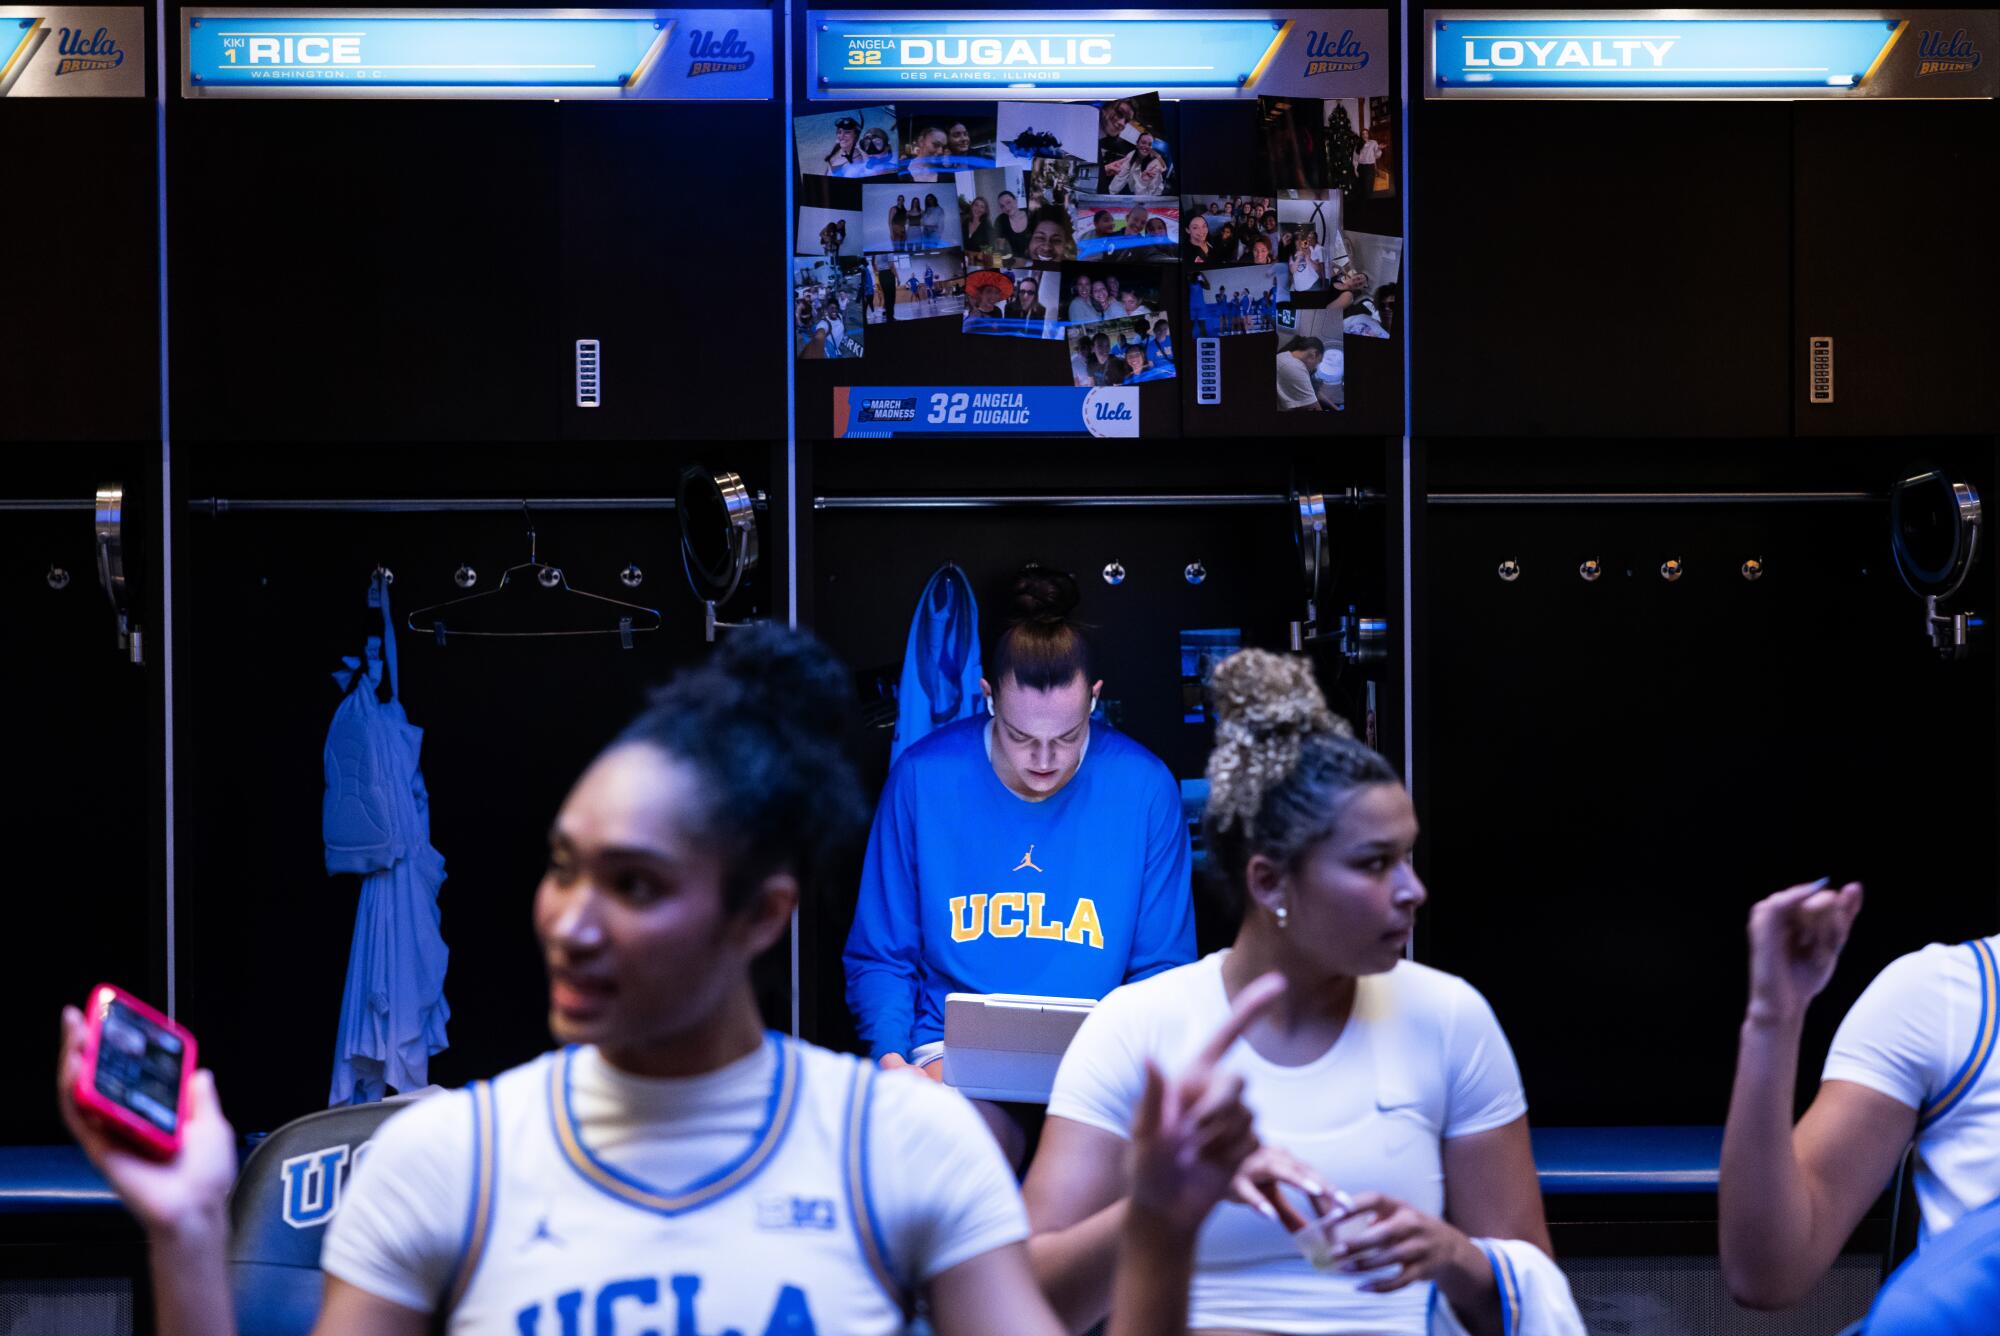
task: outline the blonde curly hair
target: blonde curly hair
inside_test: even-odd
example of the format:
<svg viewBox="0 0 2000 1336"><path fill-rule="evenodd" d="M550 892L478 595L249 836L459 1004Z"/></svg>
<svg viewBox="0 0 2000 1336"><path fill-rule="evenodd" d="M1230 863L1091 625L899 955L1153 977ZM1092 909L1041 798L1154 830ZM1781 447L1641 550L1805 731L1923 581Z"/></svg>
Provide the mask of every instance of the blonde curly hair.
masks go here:
<svg viewBox="0 0 2000 1336"><path fill-rule="evenodd" d="M1330 710L1305 658L1251 649L1234 654L1217 667L1211 683L1217 735L1207 768L1210 791L1202 826L1211 866L1235 897L1243 896L1249 859L1260 854L1282 865L1293 867L1309 848L1332 833L1348 795L1366 785L1400 783L1397 773L1379 754L1355 740L1350 724Z"/></svg>
<svg viewBox="0 0 2000 1336"><path fill-rule="evenodd" d="M1352 726L1331 712L1306 659L1249 648L1227 658L1214 672L1211 688L1217 733L1206 771L1210 787L1208 810L1219 829L1239 828L1254 839L1256 815L1266 793L1283 782L1297 767L1305 738L1317 734L1353 738Z"/></svg>

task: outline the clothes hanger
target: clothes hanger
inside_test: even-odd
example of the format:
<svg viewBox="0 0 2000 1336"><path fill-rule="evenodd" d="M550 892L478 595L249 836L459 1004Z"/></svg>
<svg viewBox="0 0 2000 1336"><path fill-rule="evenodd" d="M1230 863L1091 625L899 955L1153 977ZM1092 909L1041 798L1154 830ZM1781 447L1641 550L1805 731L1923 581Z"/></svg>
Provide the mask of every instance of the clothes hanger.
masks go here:
<svg viewBox="0 0 2000 1336"><path fill-rule="evenodd" d="M405 625L412 631L431 631L442 648L453 635L507 638L593 635L619 635L622 647L631 648L633 634L660 630L663 620L659 610L571 587L563 569L539 560L537 535L531 510L524 500L522 507L529 547L529 560L504 569L495 588L420 608L408 614ZM523 586L514 584L515 575L533 571L534 582L551 594L567 595L569 600L590 600L607 617L615 616L615 625L557 629L479 629L465 624L467 605L497 598ZM582 610L579 604L566 601L561 606L573 610ZM537 612L546 613L547 603L538 601Z"/></svg>

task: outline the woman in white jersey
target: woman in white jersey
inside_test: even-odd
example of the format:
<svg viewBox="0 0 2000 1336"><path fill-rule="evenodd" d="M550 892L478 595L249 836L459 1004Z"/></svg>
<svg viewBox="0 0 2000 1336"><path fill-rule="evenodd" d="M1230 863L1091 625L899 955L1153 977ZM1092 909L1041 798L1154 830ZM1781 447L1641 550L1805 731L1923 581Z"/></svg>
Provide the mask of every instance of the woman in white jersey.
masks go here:
<svg viewBox="0 0 2000 1336"><path fill-rule="evenodd" d="M1222 1204L1199 1235L1189 1324L1195 1331L1241 1333L1425 1333L1435 1293L1470 1331L1502 1331L1504 1265L1492 1239L1549 1249L1517 1069L1506 1039L1485 1000L1465 981L1401 958L1424 893L1409 861L1417 830L1412 803L1392 769L1329 712L1305 660L1250 649L1221 663L1213 680L1217 727L1204 829L1211 863L1243 902L1243 922L1233 948L1114 991L1085 1022L1060 1067L1040 1147L1025 1186L1036 1271L1073 1331L1104 1315L1111 1296L1106 1266L1132 1187L1124 1172L1123 1135L1149 1063L1174 1063L1255 977L1274 970L1287 979L1287 994L1222 1063L1242 1079L1265 1147L1236 1201ZM1299 1187L1321 1215L1333 1214L1339 1191L1353 1200L1352 1237L1332 1268L1314 1269L1289 1236L1307 1221L1279 1185Z"/></svg>
<svg viewBox="0 0 2000 1336"><path fill-rule="evenodd" d="M2000 937L1926 947L1889 963L1857 1000L1835 1033L1812 1104L1793 1126L1795 1089L1805 1012L1830 978L1863 901L1859 882L1834 889L1824 880L1783 890L1754 906L1749 920L1750 988L1724 1142L1719 1189L1720 1254L1727 1284L1737 1301L1753 1308L1783 1308L1799 1302L1826 1272L1913 1142L1918 1152L1914 1170L1923 1239L1930 1239L2000 1195L2000 1068L1990 1061L2000 1035Z"/></svg>
<svg viewBox="0 0 2000 1336"><path fill-rule="evenodd" d="M750 961L783 936L795 907L863 815L840 740L851 695L845 671L816 641L775 626L738 631L706 666L681 675L584 773L558 813L533 916L550 975L550 1026L565 1047L469 1089L420 1101L384 1123L355 1172L322 1251L327 1284L315 1336L422 1336L436 1328L480 1336L573 1336L648 1331L845 1336L900 1331L912 1295L925 1294L939 1333L1054 1333L1060 1330L1027 1264L1025 1216L1007 1168L975 1112L952 1091L764 1031L751 990ZM1127 1227L1119 1267L1121 1333L1182 1331L1192 1233L1255 1143L1234 1082L1213 1076L1214 1062L1259 1003L1255 996L1209 1054L1172 1085L1154 1077L1134 1131L1146 1205ZM118 1149L80 1119L66 1092L79 1067L80 1016L67 1011L59 1088L72 1129L148 1230L159 1330L169 1336L230 1336L226 1201L235 1168L233 1139L206 1072L195 1081L180 1157L157 1166Z"/></svg>

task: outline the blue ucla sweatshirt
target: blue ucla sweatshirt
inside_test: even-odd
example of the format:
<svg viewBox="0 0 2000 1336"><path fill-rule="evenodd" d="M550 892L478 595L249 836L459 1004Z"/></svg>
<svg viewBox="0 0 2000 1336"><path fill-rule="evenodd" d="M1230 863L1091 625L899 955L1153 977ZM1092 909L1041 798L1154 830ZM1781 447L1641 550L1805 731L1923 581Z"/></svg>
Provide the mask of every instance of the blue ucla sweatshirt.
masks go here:
<svg viewBox="0 0 2000 1336"><path fill-rule="evenodd" d="M1164 764L1134 740L1094 722L1084 759L1070 783L1042 802L1028 802L1010 791L996 774L986 752L986 716L949 723L910 747L892 767L874 818L855 917L844 954L848 1001L872 1056L901 1053L943 1038L944 997L952 991L1099 998L1120 985L1190 961L1194 958L1189 840L1177 784Z"/></svg>

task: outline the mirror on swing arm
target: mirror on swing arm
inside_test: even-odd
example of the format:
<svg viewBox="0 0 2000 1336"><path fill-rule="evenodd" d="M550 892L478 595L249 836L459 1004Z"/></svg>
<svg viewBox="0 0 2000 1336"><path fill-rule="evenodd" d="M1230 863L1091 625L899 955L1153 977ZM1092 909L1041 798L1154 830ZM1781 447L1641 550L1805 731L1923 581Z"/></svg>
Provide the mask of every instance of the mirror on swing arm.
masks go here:
<svg viewBox="0 0 2000 1336"><path fill-rule="evenodd" d="M1900 479L1890 490L1892 548L1899 574L1911 591L1925 600L1927 632L1941 656L1957 660L1967 655L1971 628L1984 625L1976 612L1944 610L1965 584L1978 553L1983 509L1977 490L1968 483L1953 480L1937 469L1929 469Z"/></svg>
<svg viewBox="0 0 2000 1336"><path fill-rule="evenodd" d="M738 592L746 576L756 567L759 551L754 499L739 475L733 472L712 472L698 465L684 469L675 495L684 570L695 595L705 606L705 639L714 642L716 631L748 624L719 621L717 610Z"/></svg>
<svg viewBox="0 0 2000 1336"><path fill-rule="evenodd" d="M94 502L94 542L99 582L109 600L114 616L118 648L135 664L144 664L143 634L132 618L128 600L128 588L124 565L124 490L120 482L102 484L96 491Z"/></svg>

